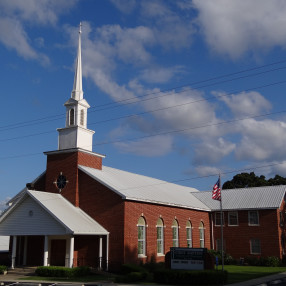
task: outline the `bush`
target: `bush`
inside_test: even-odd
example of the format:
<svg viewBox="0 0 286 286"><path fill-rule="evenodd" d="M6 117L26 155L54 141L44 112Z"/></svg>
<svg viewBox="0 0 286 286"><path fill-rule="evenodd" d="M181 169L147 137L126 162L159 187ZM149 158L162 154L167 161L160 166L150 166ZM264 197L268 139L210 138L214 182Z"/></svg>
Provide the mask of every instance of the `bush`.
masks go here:
<svg viewBox="0 0 286 286"><path fill-rule="evenodd" d="M78 277L82 276L87 275L90 273L90 269L89 268L85 266L81 267L70 268L54 266L41 266L37 268L35 272L38 276L49 277L65 277L69 278L74 277Z"/></svg>
<svg viewBox="0 0 286 286"><path fill-rule="evenodd" d="M115 282L118 283L125 283L136 282L143 281L145 280L147 276L147 272L131 272L123 276L119 276L115 278Z"/></svg>
<svg viewBox="0 0 286 286"><path fill-rule="evenodd" d="M5 271L7 271L8 267L4 265L0 265L0 274L4 274Z"/></svg>
<svg viewBox="0 0 286 286"><path fill-rule="evenodd" d="M235 265L237 264L237 260L236 260L230 255L224 252L224 264L227 265ZM214 257L218 257L219 264L222 264L222 260L221 251L212 250L208 250L208 253L212 254Z"/></svg>
<svg viewBox="0 0 286 286"><path fill-rule="evenodd" d="M281 261L278 257L274 256L264 257L259 257L251 256L245 258L245 263L246 263L251 266L264 266L273 267L277 267L281 265Z"/></svg>
<svg viewBox="0 0 286 286"><path fill-rule="evenodd" d="M167 270L163 270L154 272L154 282L164 284L187 285L217 285L226 284L227 280L227 271L221 272L223 271L213 271L209 270L203 271L189 271Z"/></svg>
<svg viewBox="0 0 286 286"><path fill-rule="evenodd" d="M135 264L123 264L120 269L120 273L124 275L134 272L146 272L146 271L142 266Z"/></svg>

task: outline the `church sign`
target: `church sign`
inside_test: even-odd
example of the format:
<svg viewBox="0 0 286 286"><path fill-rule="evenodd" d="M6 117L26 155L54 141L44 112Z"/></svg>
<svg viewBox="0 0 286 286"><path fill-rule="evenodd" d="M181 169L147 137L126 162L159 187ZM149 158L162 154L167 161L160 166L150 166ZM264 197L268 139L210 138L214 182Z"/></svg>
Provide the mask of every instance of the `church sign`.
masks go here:
<svg viewBox="0 0 286 286"><path fill-rule="evenodd" d="M205 266L205 260L206 248L185 248L171 247L170 251L171 253L171 269L193 270L203 270Z"/></svg>

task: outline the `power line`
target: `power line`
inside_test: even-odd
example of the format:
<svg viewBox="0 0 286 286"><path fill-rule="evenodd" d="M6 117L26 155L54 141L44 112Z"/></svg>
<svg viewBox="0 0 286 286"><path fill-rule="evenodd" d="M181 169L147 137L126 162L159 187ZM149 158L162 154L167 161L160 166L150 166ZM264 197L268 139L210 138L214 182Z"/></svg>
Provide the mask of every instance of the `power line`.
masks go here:
<svg viewBox="0 0 286 286"><path fill-rule="evenodd" d="M124 119L143 115L157 112L173 108L185 106L190 104L197 103L210 100L211 99L216 99L216 98L229 96L229 95L242 92L242 91L234 91L229 93L200 99L187 102L180 104L164 107L152 110L136 113L122 116L103 120L92 123L89 123L89 126L92 125L100 124L116 120ZM18 136L10 138L4 139L0 139L0 142L11 141L11 140L27 138L40 135L53 133L55 131L46 131L48 132L43 132L26 135L22 136ZM245 92L252 90L260 89L280 84L286 83L286 79L282 81L276 82L260 86L250 88L243 90ZM259 117L264 116L268 116L277 114L286 112L284 111L277 111L279 112L268 113L264 115L258 115Z"/></svg>
<svg viewBox="0 0 286 286"><path fill-rule="evenodd" d="M160 96L167 96L166 92L176 90L176 89L207 82L227 77L247 72L255 70L263 69L263 68L279 64L286 62L286 59L281 61L275 62L257 67L247 69L232 73L222 75L198 81L164 90L156 92L149 93L139 96L121 100L100 105L95 107L91 107L91 109L95 109L95 108L107 106L112 105L109 107L98 109L90 112L102 111L108 109L122 106L112 106L121 103L128 102L125 105L130 104L134 104L136 103L159 98L158 96L141 100L138 100L138 98L146 97L150 95L163 94ZM60 119L66 116L63 113L58 115L48 116L23 122L24 121L20 122L2 126L0 126L0 131L4 131L13 128L18 128L30 126L44 123ZM196 87L196 89L207 87L236 80L249 77L251 76L255 76L275 71L285 69L286 67L279 67L277 68L253 74L243 76L209 84ZM188 92L191 89L187 89L176 93ZM133 100L131 103L126 101L130 101Z"/></svg>

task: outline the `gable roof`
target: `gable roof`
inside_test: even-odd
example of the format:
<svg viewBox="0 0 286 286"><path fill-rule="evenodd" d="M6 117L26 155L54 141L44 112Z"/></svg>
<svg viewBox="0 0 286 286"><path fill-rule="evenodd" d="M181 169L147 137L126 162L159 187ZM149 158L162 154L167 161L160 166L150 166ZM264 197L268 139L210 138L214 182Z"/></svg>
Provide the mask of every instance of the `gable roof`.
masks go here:
<svg viewBox="0 0 286 286"><path fill-rule="evenodd" d="M55 221L56 221L65 229L65 233L76 234L106 235L109 232L83 211L79 208L73 205L61 195L53 193L27 190L23 196L4 213L0 218L0 231L1 229L1 223L5 221L6 218L13 214L13 211L20 207L21 203L28 197L32 198L41 208L45 210L48 215L53 217Z"/></svg>
<svg viewBox="0 0 286 286"><path fill-rule="evenodd" d="M159 204L175 206L206 211L210 211L209 207L193 195L194 193L199 192L197 189L179 185L156 179L145 176L132 173L116 169L110 167L102 166L102 170L92 168L79 165L79 169L88 175L101 183L119 195L124 199Z"/></svg>
<svg viewBox="0 0 286 286"><path fill-rule="evenodd" d="M223 210L230 210L263 209L276 209L280 207L285 194L286 188L285 184L278 186L274 186L256 187L250 188L232 189L222 190L222 206ZM200 192L192 193L196 198L205 203L211 210L215 211L220 210L220 205L219 201L213 200L212 197L212 192L208 191L204 191Z"/></svg>

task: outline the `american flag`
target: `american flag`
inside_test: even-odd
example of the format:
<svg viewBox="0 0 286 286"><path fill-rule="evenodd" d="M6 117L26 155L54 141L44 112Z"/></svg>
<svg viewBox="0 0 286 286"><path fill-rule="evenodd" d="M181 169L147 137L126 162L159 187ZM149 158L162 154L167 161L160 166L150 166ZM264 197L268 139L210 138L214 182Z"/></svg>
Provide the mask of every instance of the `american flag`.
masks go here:
<svg viewBox="0 0 286 286"><path fill-rule="evenodd" d="M212 199L221 201L221 197L220 182L220 178L219 178L216 183L213 187L212 195Z"/></svg>

